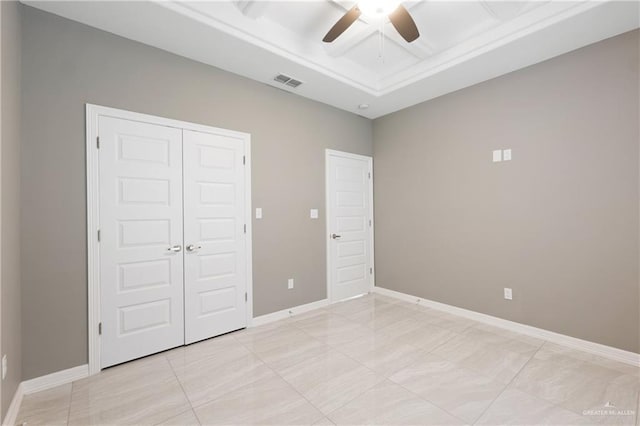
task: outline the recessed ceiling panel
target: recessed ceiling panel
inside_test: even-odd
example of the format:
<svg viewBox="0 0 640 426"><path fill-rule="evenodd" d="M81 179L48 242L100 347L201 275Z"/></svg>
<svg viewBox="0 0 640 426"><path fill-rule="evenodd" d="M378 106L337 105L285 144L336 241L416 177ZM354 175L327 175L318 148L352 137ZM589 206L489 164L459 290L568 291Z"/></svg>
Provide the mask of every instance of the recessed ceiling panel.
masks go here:
<svg viewBox="0 0 640 426"><path fill-rule="evenodd" d="M430 1L419 4L410 10L425 41L437 51L441 51L455 46L470 38L490 29L498 25L501 22L491 16L479 1L466 1L462 2L454 1L449 2L441 1Z"/></svg>
<svg viewBox="0 0 640 426"><path fill-rule="evenodd" d="M380 76L386 76L398 71L410 67L419 61L418 58L379 31L376 31L361 42L345 53L345 56L359 65L371 70ZM385 25L384 32L386 34L396 30L390 25Z"/></svg>
<svg viewBox="0 0 640 426"><path fill-rule="evenodd" d="M320 41L331 27L344 13L344 9L337 5L333 5L323 1L306 2L302 1L278 1L276 2L270 2L269 7L265 9L263 18L271 21L293 32L306 39Z"/></svg>
<svg viewBox="0 0 640 426"><path fill-rule="evenodd" d="M547 2L541 0L535 1L503 1L489 0L482 3L489 12L491 14L497 19L504 21L515 18L524 13L532 9L541 6Z"/></svg>

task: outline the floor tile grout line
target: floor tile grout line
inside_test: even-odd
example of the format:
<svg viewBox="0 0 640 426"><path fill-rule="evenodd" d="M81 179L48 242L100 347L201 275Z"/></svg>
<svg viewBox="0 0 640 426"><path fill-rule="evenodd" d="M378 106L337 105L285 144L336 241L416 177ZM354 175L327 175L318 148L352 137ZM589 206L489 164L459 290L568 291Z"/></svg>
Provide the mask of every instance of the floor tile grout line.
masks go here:
<svg viewBox="0 0 640 426"><path fill-rule="evenodd" d="M429 350L426 350L426 353L435 355L437 355L433 352L444 345L450 341L457 336L451 335L453 336L450 336L445 340ZM459 335L459 333L451 332L458 335Z"/></svg>
<svg viewBox="0 0 640 426"><path fill-rule="evenodd" d="M532 394L527 391L516 388L514 389L518 391L525 394L532 398L545 403L554 408L560 409L562 410L581 417L584 417L584 415L578 412L568 408L566 408L558 403L536 395ZM542 348L545 344L551 342L545 341L531 358L520 370L509 383L501 393L496 399L496 401L503 392L508 388L526 366ZM496 402L494 400L491 405ZM486 412L490 407L487 408ZM477 422L480 418L475 421Z"/></svg>
<svg viewBox="0 0 640 426"><path fill-rule="evenodd" d="M193 410L199 422L201 421L197 416L195 409L214 402L229 394L230 393L246 387L254 384L263 379L259 379L249 383L236 387L212 399L207 401L200 404L194 405L187 395L187 399ZM245 347L250 354L259 358L255 353ZM241 342L237 341L234 336L234 340L240 345L245 346ZM267 367L270 367L264 363L261 358L259 361ZM182 383L178 377L178 381L182 387ZM226 365L229 363L225 363L221 365ZM174 370L174 374L177 376Z"/></svg>
<svg viewBox="0 0 640 426"><path fill-rule="evenodd" d="M461 421L466 425L468 422L457 415L451 412L445 408L436 403L435 402L423 397L417 393L408 388L401 384L394 381L389 378L387 378L390 382L402 388L413 395L419 399L432 405L443 411L453 417Z"/></svg>
<svg viewBox="0 0 640 426"><path fill-rule="evenodd" d="M472 424L475 425L494 404L511 385L526 367L536 355L544 345L544 342L530 357L525 363L505 386L502 390L480 414L475 420Z"/></svg>
<svg viewBox="0 0 640 426"><path fill-rule="evenodd" d="M275 370L265 362L268 367L272 369L272 371L286 382L293 388L306 400L326 417L330 414L354 400L370 390L384 380L384 379L368 388L358 395L349 400L335 409L326 414L319 409L313 402L309 400L291 383L283 376ZM329 349L333 350L357 363L357 364L375 374L378 375L376 372L352 357L327 344L325 344ZM319 358L319 356L315 356L310 359ZM298 365L302 363L297 363L294 365ZM258 353L255 355L259 357Z"/></svg>
<svg viewBox="0 0 640 426"><path fill-rule="evenodd" d="M282 380L298 394L302 398L309 404L317 410L323 417L328 417L324 413L294 386L275 370L269 365L256 353L252 352L253 354L260 359L261 362L268 368L278 377ZM319 418L316 422L320 420Z"/></svg>
<svg viewBox="0 0 640 426"><path fill-rule="evenodd" d="M407 366L399 368L398 370L389 375L383 375L378 373L374 370L371 370L368 366L364 365L361 361L353 357L349 354L340 349L338 344L333 344L335 345L325 343L328 347L347 357L351 359L355 362L371 371L375 374L384 378L369 388L359 395L350 400L339 407L340 408L347 404L368 391L379 384L386 380L390 380L390 376L401 370ZM394 325L408 318L414 318L425 313L417 310L411 310L411 314L407 317L398 319L378 329L369 329L374 333L382 330L387 327ZM430 351L424 349L413 345L406 345L424 354L430 353ZM310 337L317 340L317 338L309 333L301 327L296 325L294 321L293 327L294 326ZM336 315L344 317L351 322L360 323L344 315L329 311L328 314L332 315ZM430 324L432 326L441 329L448 330L435 324ZM455 336L451 335L448 339L441 343L441 345L445 343ZM473 326L472 324L466 327L463 331ZM276 372L281 378L289 383L285 378L281 376ZM452 415L454 415L446 410L442 409L446 412ZM425 323L429 324L429 322L425 320ZM339 408L337 408L331 411L333 412ZM435 348L432 348L431 351L435 350ZM455 414L454 417L459 419ZM366 309L361 310L364 312ZM459 332L454 334L460 334ZM414 364L411 363L407 365ZM438 406L438 408L443 408ZM367 336L363 336L363 338ZM305 361L301 361L301 363Z"/></svg>
<svg viewBox="0 0 640 426"><path fill-rule="evenodd" d="M444 361L448 362L458 369L489 379L494 382L501 383L504 387L491 403L486 407L488 408L509 385L500 382L494 378L484 374L460 365L452 361L447 360L436 354L429 353L427 354ZM468 422L457 415L451 412L447 409L441 406L436 402L424 397L408 388L406 386L391 379L389 375L388 380L397 385L400 386L418 397L432 404L467 424ZM413 363L395 372L393 375L420 362L420 360L418 360ZM481 418L477 417L474 422ZM484 414L484 410L480 415L481 416Z"/></svg>
<svg viewBox="0 0 640 426"><path fill-rule="evenodd" d="M561 409L570 412L584 418L584 412L579 412L573 409L565 407L560 403L535 395L534 395L529 392L523 390L519 390L528 395L537 399L545 402L553 406L553 407ZM555 344L549 341L545 341L540 347L536 353L542 349L545 345L550 344ZM577 360L584 363L594 364L597 365L597 364L588 360L578 359ZM640 390L638 396L640 399ZM619 373L625 375L625 373ZM638 414L636 411L636 417ZM521 373L519 371L518 375Z"/></svg>
<svg viewBox="0 0 640 426"><path fill-rule="evenodd" d="M345 353L344 353L337 348L333 346L320 341L322 343L332 350L334 350L338 353L355 362L362 367L379 376L383 377L383 379L375 383L360 393L329 412L325 413L311 401L290 382L261 358L259 354L254 352L250 349L259 359L279 377L295 390L298 394L321 413L324 417L329 419L333 423L329 415L341 408L368 392L379 384L389 379L371 369L358 360ZM319 340L307 333L303 329L299 329L313 339ZM294 365L298 365L306 361L303 361ZM316 356L311 358L311 359L320 357L321 356Z"/></svg>
<svg viewBox="0 0 640 426"><path fill-rule="evenodd" d="M431 356L443 361L447 362L451 364L456 368L475 375L480 376L486 379L505 385L504 382L499 381L498 379L487 374L470 368L447 359L437 354L431 353L427 354ZM410 366L404 367L409 368Z"/></svg>
<svg viewBox="0 0 640 426"><path fill-rule="evenodd" d="M319 344L320 345L325 347L328 349L335 349L323 342L305 333L301 330L300 331L304 333L306 337L308 337ZM268 364L260 355L245 344L241 342L238 342L246 349L251 352L259 358L263 363ZM321 355L316 355L312 356L308 359L303 359L290 366L291 367L299 365L313 358L319 357Z"/></svg>
<svg viewBox="0 0 640 426"><path fill-rule="evenodd" d="M202 422L198 416L194 406L185 389L183 384L179 378L170 360L165 354L164 356L169 366L185 397L191 408L191 410L198 422L198 423L202 425ZM177 416L173 416L165 420L166 421ZM179 415L183 413L177 414Z"/></svg>
<svg viewBox="0 0 640 426"><path fill-rule="evenodd" d="M458 336L452 336L448 339L429 352L431 355L441 356L434 352L448 343L452 340L457 337L461 337L466 339L466 341L472 341L484 347L490 347L495 349L503 353L516 354L514 355L526 356L525 353L499 347L483 340L478 338L470 337L460 333L452 332ZM485 373L463 365L458 362L450 361L462 368L473 371L481 375L485 375ZM532 346L532 349L535 349L532 356L536 354L542 347L546 341L541 340L542 344L538 347ZM516 372L516 374L514 377L518 375L522 368ZM531 358L529 358L525 364L528 363Z"/></svg>
<svg viewBox="0 0 640 426"><path fill-rule="evenodd" d="M385 328L393 325L398 323L402 321L407 318L400 319L377 329L368 327L365 322L360 322L352 319L343 315L349 322L354 323L357 325L363 326L372 332L379 332L383 330ZM315 338L317 339L318 338L314 336L309 333L303 328L299 326L297 326L300 330L304 332L311 337ZM327 342L327 345L331 346L338 345L336 344L328 344ZM357 339L361 338L368 337L366 336L361 336Z"/></svg>
<svg viewBox="0 0 640 426"><path fill-rule="evenodd" d="M392 375L404 368L406 368L406 366L400 368L389 375L385 375L376 371L376 370L368 366L358 359L343 350L338 347L333 347L331 348L346 356L377 374L384 377L387 379ZM427 353L426 351L420 348L410 345L405 345L423 354ZM408 367L412 362L407 365Z"/></svg>
<svg viewBox="0 0 640 426"><path fill-rule="evenodd" d="M76 381L72 381L71 384L71 388L69 398L69 405L67 415L67 420L66 425L69 426L70 421L71 417L70 418L72 404L73 400L73 392L75 384Z"/></svg>
<svg viewBox="0 0 640 426"><path fill-rule="evenodd" d="M19 426L29 424L29 419L35 416L33 414L29 416L20 415L25 412L24 410L25 404L25 400L32 396L36 398L38 394L41 394L59 387L66 386L68 385L70 388L67 404L63 404L62 408L54 409L56 408L50 408L42 410L45 414L49 412L60 412L64 410L66 411L66 420L65 424L68 425L69 421L69 417L71 405L71 397L73 386L73 382L58 385L52 388L46 389L30 394L23 396L23 400L18 408L18 411L15 420L15 424L10 426ZM38 415L43 415L43 413L39 413Z"/></svg>
<svg viewBox="0 0 640 426"><path fill-rule="evenodd" d="M290 386L304 399L321 413L325 418L326 416L319 409L276 371L261 358L258 354L241 342L233 335L234 340L240 345L244 347L247 351L257 358L264 366L270 370L277 376L286 382ZM173 371L190 405L199 422L202 423L196 413L195 409L214 402L229 394L230 393L254 384L263 379L259 379L233 389L209 401L194 406L182 386L182 383L175 372ZM173 367L169 361L172 371Z"/></svg>
<svg viewBox="0 0 640 426"><path fill-rule="evenodd" d="M335 424L331 418L330 419L329 415L332 414L341 409L358 398L359 398L379 385L379 384L384 382L387 378L381 379L383 380L378 381L369 387L368 387L360 393L354 397L350 398L342 404L328 412L328 413L324 415ZM362 366L365 367L366 369L366 366Z"/></svg>
<svg viewBox="0 0 640 426"><path fill-rule="evenodd" d="M442 407L424 398L390 379L391 376L401 370L420 361L417 360L405 366L400 368L388 375L384 375L377 372L342 350L337 346L328 345L333 349L356 362L371 371L375 374L382 377L382 379L357 396L325 415L327 416L351 402L385 381L396 384L422 400L431 404L457 419L465 423L465 421ZM406 345L424 354L428 354L429 351L413 345ZM380 331L384 328L392 325L403 320L401 319L377 330L371 330L374 331ZM455 336L450 336L444 343ZM433 325L434 327L443 328L438 326ZM363 336L364 339L367 336Z"/></svg>

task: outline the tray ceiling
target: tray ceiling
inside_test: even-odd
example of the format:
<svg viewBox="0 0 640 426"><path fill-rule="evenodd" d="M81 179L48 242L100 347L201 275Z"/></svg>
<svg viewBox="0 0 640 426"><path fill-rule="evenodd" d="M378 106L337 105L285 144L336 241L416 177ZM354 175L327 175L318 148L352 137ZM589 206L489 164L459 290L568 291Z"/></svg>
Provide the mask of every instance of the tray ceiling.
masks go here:
<svg viewBox="0 0 640 426"><path fill-rule="evenodd" d="M356 2L340 0L274 1L238 0L182 2L156 1L124 1L23 2L30 5L150 45L221 68L273 86L371 118L375 118L409 106L518 69L638 27L639 23L638 3L634 1L605 2L565 1L424 1L402 2L413 17L422 36L412 43L405 42L387 20L377 20L363 16L333 43L327 44L321 41L328 29ZM284 74L304 83L296 88L273 81L277 74ZM361 104L369 105L368 109L358 109Z"/></svg>

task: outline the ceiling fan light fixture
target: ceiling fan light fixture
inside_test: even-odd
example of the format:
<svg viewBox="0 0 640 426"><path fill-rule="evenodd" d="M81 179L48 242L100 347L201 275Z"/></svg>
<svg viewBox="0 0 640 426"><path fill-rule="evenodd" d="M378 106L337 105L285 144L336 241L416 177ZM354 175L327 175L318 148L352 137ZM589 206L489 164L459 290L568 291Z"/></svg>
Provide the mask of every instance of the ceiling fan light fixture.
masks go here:
<svg viewBox="0 0 640 426"><path fill-rule="evenodd" d="M397 32L408 42L412 42L418 38L420 34L415 22L405 7L401 4L401 0L360 0L357 4L351 7L331 28L324 37L322 41L326 43L331 43L342 34L355 22L364 14L381 25L380 29L382 34L387 17Z"/></svg>
<svg viewBox="0 0 640 426"><path fill-rule="evenodd" d="M401 2L400 0L360 0L358 3L358 7L362 13L364 15L370 18L380 18L385 17L397 9Z"/></svg>

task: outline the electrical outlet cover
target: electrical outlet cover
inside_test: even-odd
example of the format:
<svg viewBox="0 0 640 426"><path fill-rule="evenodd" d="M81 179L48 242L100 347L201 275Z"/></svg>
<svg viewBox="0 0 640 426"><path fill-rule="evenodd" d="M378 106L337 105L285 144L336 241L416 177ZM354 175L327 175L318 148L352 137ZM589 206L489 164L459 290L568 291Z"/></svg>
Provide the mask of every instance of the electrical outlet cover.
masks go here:
<svg viewBox="0 0 640 426"><path fill-rule="evenodd" d="M503 161L511 161L512 159L512 150L510 149L506 149L504 150L503 151Z"/></svg>
<svg viewBox="0 0 640 426"><path fill-rule="evenodd" d="M502 150L494 150L493 153L493 162L501 162L502 160Z"/></svg>
<svg viewBox="0 0 640 426"><path fill-rule="evenodd" d="M291 278L289 279L288 280L288 289L293 289L294 287L294 280L295 279Z"/></svg>

